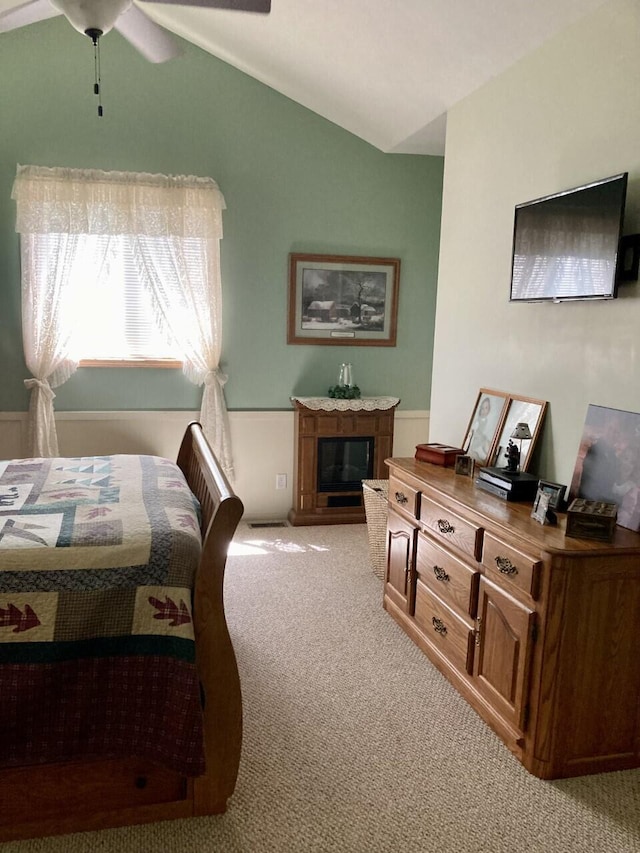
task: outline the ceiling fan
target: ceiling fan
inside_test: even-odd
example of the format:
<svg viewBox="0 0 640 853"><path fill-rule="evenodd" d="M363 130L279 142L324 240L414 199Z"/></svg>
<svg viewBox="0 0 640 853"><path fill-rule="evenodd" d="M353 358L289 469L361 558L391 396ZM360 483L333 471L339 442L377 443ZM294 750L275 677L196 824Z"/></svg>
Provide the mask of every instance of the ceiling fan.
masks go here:
<svg viewBox="0 0 640 853"><path fill-rule="evenodd" d="M99 38L112 29L119 31L146 59L156 63L164 62L177 56L181 52L177 42L167 30L155 22L132 0L31 0L23 4L0 14L0 33L63 14L76 30L88 36L93 43L95 72L94 93L98 98L98 116L102 117ZM271 0L153 0L157 2L172 5L227 9L240 11L270 13Z"/></svg>
<svg viewBox="0 0 640 853"><path fill-rule="evenodd" d="M96 47L100 37L115 28L148 60L158 63L172 59L180 53L177 43L168 31L155 22L132 0L31 0L0 14L0 33L63 14L75 29L88 36ZM270 12L271 0L153 0L171 5L217 8L266 14Z"/></svg>

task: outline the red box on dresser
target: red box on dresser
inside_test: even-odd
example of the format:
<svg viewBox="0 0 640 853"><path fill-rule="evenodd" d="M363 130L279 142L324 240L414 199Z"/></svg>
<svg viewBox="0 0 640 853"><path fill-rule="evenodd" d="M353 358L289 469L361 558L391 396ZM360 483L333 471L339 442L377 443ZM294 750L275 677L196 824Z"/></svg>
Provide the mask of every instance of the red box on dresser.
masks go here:
<svg viewBox="0 0 640 853"><path fill-rule="evenodd" d="M444 444L436 443L417 444L415 455L416 460L430 463L446 467L452 467L455 463L456 456L464 453L463 449Z"/></svg>

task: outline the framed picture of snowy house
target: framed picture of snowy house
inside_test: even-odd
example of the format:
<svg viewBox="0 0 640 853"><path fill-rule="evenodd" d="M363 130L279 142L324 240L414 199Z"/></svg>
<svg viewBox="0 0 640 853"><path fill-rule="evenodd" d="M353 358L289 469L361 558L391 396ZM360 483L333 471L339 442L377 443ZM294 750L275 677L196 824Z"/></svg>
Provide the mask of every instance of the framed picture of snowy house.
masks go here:
<svg viewBox="0 0 640 853"><path fill-rule="evenodd" d="M291 254L289 268L288 344L396 346L396 336L400 259L387 258L301 254Z"/></svg>

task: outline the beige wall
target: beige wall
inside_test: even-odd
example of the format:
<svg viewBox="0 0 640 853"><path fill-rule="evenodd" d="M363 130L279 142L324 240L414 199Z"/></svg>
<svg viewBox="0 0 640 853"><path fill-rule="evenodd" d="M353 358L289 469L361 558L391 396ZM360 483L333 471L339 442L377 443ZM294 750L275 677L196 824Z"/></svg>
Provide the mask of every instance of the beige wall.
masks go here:
<svg viewBox="0 0 640 853"><path fill-rule="evenodd" d="M294 459L294 415L292 411L249 411L229 413L236 477L233 487L244 502L246 519L283 519L293 505L292 486ZM198 412L178 411L152 412L56 412L56 423L61 455L69 456L122 453L146 453L175 459L184 429L190 421L198 419ZM395 456L413 456L416 444L428 441L429 417L428 411L396 410L393 447ZM19 458L26 452L27 414L23 413L0 412L0 459ZM286 474L287 484L285 489L276 489L276 474Z"/></svg>
<svg viewBox="0 0 640 853"><path fill-rule="evenodd" d="M550 401L540 458L534 472L564 483L570 482L588 403L640 412L640 287L635 283L623 285L618 300L559 304L512 304L508 302L514 205L524 201L624 171L630 172L624 233L640 233L640 4L635 0L613 0L456 106L448 116L431 415L431 440L455 443L462 440L479 387L490 387Z"/></svg>

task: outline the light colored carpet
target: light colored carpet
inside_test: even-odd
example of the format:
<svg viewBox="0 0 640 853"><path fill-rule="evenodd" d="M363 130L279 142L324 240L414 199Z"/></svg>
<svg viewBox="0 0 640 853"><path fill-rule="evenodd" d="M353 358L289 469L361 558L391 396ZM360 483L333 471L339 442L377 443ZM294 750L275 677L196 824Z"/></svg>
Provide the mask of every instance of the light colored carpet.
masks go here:
<svg viewBox="0 0 640 853"><path fill-rule="evenodd" d="M237 788L226 815L3 845L1 853L152 853L264 853L321 853L414 853L512 853L519 850L535 853L628 853L640 850L640 770L545 783L530 776L381 608L382 585L370 569L365 525L271 529L253 529L240 525L228 564L226 593L228 617L238 657L243 687L245 721L243 754Z"/></svg>

